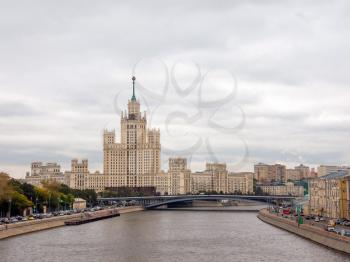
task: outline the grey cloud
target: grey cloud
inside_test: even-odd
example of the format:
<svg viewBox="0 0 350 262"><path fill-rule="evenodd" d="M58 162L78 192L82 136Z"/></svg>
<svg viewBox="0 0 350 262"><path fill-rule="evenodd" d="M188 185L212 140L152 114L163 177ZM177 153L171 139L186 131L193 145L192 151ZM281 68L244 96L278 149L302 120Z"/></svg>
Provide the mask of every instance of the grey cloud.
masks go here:
<svg viewBox="0 0 350 262"><path fill-rule="evenodd" d="M17 3L7 2L2 3L0 13L0 146L0 166L8 162L21 167L29 164L32 159L45 160L47 156L67 163L71 157L88 156L93 168L101 168L102 159L101 132L102 128L119 128L119 119L114 107L116 93L123 92L118 103L125 109L130 90L130 78L134 64L143 59L154 58L163 60L169 72L175 61L183 60L198 63L203 74L209 71L218 70L233 72L238 80L238 96L229 103L239 104L243 109L246 119L244 127L239 133L248 144L250 155L246 168L251 169L254 161L272 162L281 159L294 164L293 152L299 152L307 164L349 162L347 153L350 110L348 104L350 78L348 72L350 58L348 29L350 4L346 1L220 1L179 1L170 3L163 1L105 1L98 3L91 1L36 1ZM205 118L218 108L201 109L202 117L197 123L176 123L173 130L185 130L203 137L210 135L220 155L219 161L239 161L242 155L241 147L234 141L226 141L225 136L214 134ZM166 132L163 121L169 112L180 111L192 115L196 110L197 89L187 97L179 97L170 85L169 92L158 111L148 112L152 126L161 128L161 137L163 145L171 145L173 139ZM164 72L154 69L147 61L138 71L137 82L147 84L148 89L162 93ZM220 123L239 123L240 114L223 107L216 119ZM193 167L204 168L204 161L211 158L202 148L193 159ZM206 97L212 98L225 93L218 88L208 88ZM144 96L151 110L161 101ZM191 78L185 74L179 74L179 82L186 84ZM24 172L20 172L16 168L13 175L22 176ZM223 80L225 88L229 89L229 83ZM138 98L144 95L138 88ZM142 110L147 109L142 98ZM155 81L148 82L147 76Z"/></svg>
<svg viewBox="0 0 350 262"><path fill-rule="evenodd" d="M7 117L26 116L33 116L41 114L41 113L38 109L26 104L15 102L0 102L0 118L3 117Z"/></svg>

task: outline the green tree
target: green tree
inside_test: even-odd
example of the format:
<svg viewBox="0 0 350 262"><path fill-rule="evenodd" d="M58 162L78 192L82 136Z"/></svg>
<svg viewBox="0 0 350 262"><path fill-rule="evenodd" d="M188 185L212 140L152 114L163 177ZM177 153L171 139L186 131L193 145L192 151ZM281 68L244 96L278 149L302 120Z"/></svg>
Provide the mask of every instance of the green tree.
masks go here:
<svg viewBox="0 0 350 262"><path fill-rule="evenodd" d="M23 209L33 206L33 204L25 195L20 193L16 191L13 191L11 194L12 203L11 208L11 213L12 215L16 214L17 215L22 213Z"/></svg>

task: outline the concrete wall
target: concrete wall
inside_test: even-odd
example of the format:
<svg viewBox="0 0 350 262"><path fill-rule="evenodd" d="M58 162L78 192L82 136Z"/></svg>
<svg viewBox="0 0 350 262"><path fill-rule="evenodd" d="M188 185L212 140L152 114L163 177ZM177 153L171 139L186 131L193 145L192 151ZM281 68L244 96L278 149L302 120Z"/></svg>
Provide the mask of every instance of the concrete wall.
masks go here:
<svg viewBox="0 0 350 262"><path fill-rule="evenodd" d="M318 243L333 249L350 254L350 238L348 237L338 235L334 233L328 232L320 228L316 228L316 227L305 224L303 224L298 227L297 223L293 221L271 214L265 209L259 212L258 218L265 222L298 235L300 236Z"/></svg>
<svg viewBox="0 0 350 262"><path fill-rule="evenodd" d="M69 216L64 216L54 217L46 219L40 220L35 220L20 222L13 224L4 225L0 225L0 240L9 237L23 234L38 231L44 230L61 226L64 226L65 221L76 219L81 217L81 214L74 214ZM141 207L136 207L130 206L132 207L117 208L120 214L128 213L132 212L141 211L144 209ZM96 211L97 213L105 211Z"/></svg>

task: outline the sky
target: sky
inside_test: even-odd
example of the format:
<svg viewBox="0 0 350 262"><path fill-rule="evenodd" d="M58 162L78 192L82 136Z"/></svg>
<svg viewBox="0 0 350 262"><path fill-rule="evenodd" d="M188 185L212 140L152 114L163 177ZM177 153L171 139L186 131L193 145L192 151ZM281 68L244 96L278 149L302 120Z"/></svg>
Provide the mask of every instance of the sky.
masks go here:
<svg viewBox="0 0 350 262"><path fill-rule="evenodd" d="M69 170L71 158L88 159L90 171L103 170L102 134L104 129L116 129L116 140L120 140L120 110L125 110L132 91L131 75L136 75L136 96L147 115L149 128L160 128L162 148L162 166L166 171L168 158L178 156L186 157L193 171L204 170L206 162L226 162L230 171L252 171L255 163L280 163L293 167L302 163L314 167L321 164L349 165L350 125L350 75L348 71L350 67L350 5L349 1L123 1L0 1L0 170L18 178L23 177L33 161L58 162L64 170Z"/></svg>

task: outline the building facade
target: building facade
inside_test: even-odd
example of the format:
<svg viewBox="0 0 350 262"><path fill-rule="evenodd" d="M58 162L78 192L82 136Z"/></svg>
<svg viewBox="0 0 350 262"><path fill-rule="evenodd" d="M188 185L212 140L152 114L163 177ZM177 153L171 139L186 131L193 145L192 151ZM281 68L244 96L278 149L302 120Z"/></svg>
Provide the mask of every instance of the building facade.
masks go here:
<svg viewBox="0 0 350 262"><path fill-rule="evenodd" d="M25 178L25 182L37 186L41 186L42 182L45 181L54 181L61 184L68 184L68 182L67 178L61 171L60 165L56 163L50 163L44 164L41 162L33 162L31 165L31 171L26 174Z"/></svg>
<svg viewBox="0 0 350 262"><path fill-rule="evenodd" d="M300 179L310 178L311 176L311 174L310 167L306 166L302 164L299 164L301 165L295 167L294 170L295 170L299 171L300 175Z"/></svg>
<svg viewBox="0 0 350 262"><path fill-rule="evenodd" d="M146 112L141 113L140 108L140 104L135 95L135 78L133 78L133 94L128 103L128 111L122 112L120 124L121 126L121 140L119 144L115 140L115 131L104 131L103 140L103 172L109 179L109 187L144 187L154 183L155 176L160 172L160 155L161 149L160 138L160 134L159 130L147 128Z"/></svg>
<svg viewBox="0 0 350 262"><path fill-rule="evenodd" d="M253 183L254 173L248 172L241 172L239 173L229 173L228 175L227 192L231 193L244 194L253 194L254 192Z"/></svg>
<svg viewBox="0 0 350 262"><path fill-rule="evenodd" d="M279 182L281 183L286 181L286 168L285 166L280 164L270 165L262 163L261 163L254 165L254 170L255 178L259 184L268 184L272 182Z"/></svg>
<svg viewBox="0 0 350 262"><path fill-rule="evenodd" d="M311 214L329 217L332 218L343 218L350 219L349 209L350 201L350 180L349 171L342 171L332 172L328 174L318 178L310 179L309 182L309 210Z"/></svg>
<svg viewBox="0 0 350 262"><path fill-rule="evenodd" d="M282 196L291 196L300 197L304 196L304 187L302 186L297 186L292 183L288 182L283 185L263 185L259 186L262 191L264 194Z"/></svg>

